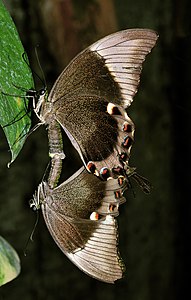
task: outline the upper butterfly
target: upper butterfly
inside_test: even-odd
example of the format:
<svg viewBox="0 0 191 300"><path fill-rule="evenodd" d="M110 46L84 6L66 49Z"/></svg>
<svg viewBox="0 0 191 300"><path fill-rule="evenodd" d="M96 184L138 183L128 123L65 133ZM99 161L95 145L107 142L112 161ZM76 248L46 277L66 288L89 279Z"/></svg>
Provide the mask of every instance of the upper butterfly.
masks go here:
<svg viewBox="0 0 191 300"><path fill-rule="evenodd" d="M138 86L143 62L146 56L154 46L158 37L155 31L144 29L131 29L118 32L110 35L98 41L77 55L58 77L48 97L42 95L39 99L35 111L40 120L48 126L53 122L58 122L68 135L72 143L79 153L84 163L89 171L99 176L105 175L107 169L112 170L113 174L119 171L120 166L129 172L128 167L128 162L131 148L134 136L134 124L128 116L125 110L132 102ZM50 155L54 157L54 147L51 147L51 151Z"/></svg>

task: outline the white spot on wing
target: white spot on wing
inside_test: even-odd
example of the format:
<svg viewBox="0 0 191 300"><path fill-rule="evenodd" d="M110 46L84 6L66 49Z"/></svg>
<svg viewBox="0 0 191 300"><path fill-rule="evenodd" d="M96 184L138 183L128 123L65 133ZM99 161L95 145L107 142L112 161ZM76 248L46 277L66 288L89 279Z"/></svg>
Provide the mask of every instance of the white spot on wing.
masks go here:
<svg viewBox="0 0 191 300"><path fill-rule="evenodd" d="M111 116L113 113L113 108L116 106L112 103L108 103L107 107L107 111Z"/></svg>
<svg viewBox="0 0 191 300"><path fill-rule="evenodd" d="M90 216L90 220L92 220L97 221L99 217L98 213L96 212L92 212Z"/></svg>

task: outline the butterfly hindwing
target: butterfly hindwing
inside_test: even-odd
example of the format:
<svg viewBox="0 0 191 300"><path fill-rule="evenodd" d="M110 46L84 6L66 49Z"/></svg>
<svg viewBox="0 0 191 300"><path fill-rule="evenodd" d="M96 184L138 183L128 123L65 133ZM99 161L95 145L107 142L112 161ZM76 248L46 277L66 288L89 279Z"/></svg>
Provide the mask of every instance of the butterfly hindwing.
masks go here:
<svg viewBox="0 0 191 300"><path fill-rule="evenodd" d="M57 120L73 142L74 147L76 148L87 166L89 160L95 163L96 167L99 171L104 167L111 169L119 165L119 157L122 153L126 153L126 161L128 161L130 154L130 150L132 146L134 138L134 124L125 112L119 110L118 107L112 106L107 103L98 97L96 101L91 103L91 107L92 111L88 110L88 106L90 105L89 98L85 97L84 98L80 97L79 102L79 106L83 114L79 114L78 109L73 110L68 116L64 113L67 113L67 108L63 112L63 108L58 109L56 116ZM70 126L70 132L66 129Z"/></svg>
<svg viewBox="0 0 191 300"><path fill-rule="evenodd" d="M48 228L53 238L62 251L81 269L86 273L93 277L106 282L113 282L122 277L124 269L121 259L118 252L118 236L117 223L114 217L118 215L118 206L125 201L123 194L127 188L128 184L125 179L121 177L121 181L117 179L111 179L107 181L102 181L94 175L89 174L83 167L70 178L54 189L50 189L47 183L43 182L39 187L39 193L44 218Z"/></svg>
<svg viewBox="0 0 191 300"><path fill-rule="evenodd" d="M118 232L117 227L116 220L110 216L108 216L103 219L98 221L88 221L96 223L96 227L93 234L90 237L87 242L82 249L78 249L73 253L68 253L67 256L81 269L86 273L91 276L95 278L105 282L112 283L122 277L125 271L125 267L120 257L119 252L117 248L118 240ZM86 228L88 228L88 224L86 224Z"/></svg>

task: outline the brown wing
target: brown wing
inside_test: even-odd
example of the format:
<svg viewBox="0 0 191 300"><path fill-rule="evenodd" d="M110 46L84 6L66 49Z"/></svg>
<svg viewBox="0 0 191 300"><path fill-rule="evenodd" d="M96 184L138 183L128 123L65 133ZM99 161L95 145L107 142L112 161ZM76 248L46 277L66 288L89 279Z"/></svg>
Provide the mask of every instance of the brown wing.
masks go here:
<svg viewBox="0 0 191 300"><path fill-rule="evenodd" d="M107 101L125 108L130 105L137 90L139 83L142 66L146 56L154 46L158 37L155 31L147 29L131 29L118 32L105 37L92 45L78 55L73 60L61 74L58 78L53 87L50 94L49 101L64 107L66 99L72 99L71 104L71 110L76 107L78 102L77 97L82 95L85 96L99 96L107 99ZM75 102L73 98L77 98Z"/></svg>
<svg viewBox="0 0 191 300"><path fill-rule="evenodd" d="M107 167L111 169L119 164L119 157L122 153L126 152L126 161L128 161L131 147L133 141L134 127L133 123L127 115L124 109L130 105L137 90L139 82L143 62L146 56L151 50L155 44L157 39L157 35L154 31L142 29L132 29L115 33L102 39L91 46L77 56L61 74L52 89L48 101L52 103L52 114L64 129L67 133L86 164L90 161L94 161L99 171L103 167ZM128 132L124 130L123 123L128 123ZM121 116L122 120L116 117Z"/></svg>
<svg viewBox="0 0 191 300"><path fill-rule="evenodd" d="M113 282L122 277L124 270L124 266L118 252L118 237L117 224L114 217L118 215L118 206L125 201L123 193L127 187L127 183L124 178L120 181L115 179L111 179L107 181L100 181L100 179L90 174L89 175L83 167L68 180L53 190L49 188L47 184L43 183L40 188L43 215L47 226L53 238L62 251L82 270L89 275L105 282Z"/></svg>

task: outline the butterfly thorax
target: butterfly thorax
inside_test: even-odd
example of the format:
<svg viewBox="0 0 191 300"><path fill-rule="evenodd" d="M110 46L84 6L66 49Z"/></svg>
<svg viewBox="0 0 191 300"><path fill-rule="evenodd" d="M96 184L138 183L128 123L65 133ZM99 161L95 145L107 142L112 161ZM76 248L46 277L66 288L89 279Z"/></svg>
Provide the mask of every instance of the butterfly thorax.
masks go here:
<svg viewBox="0 0 191 300"><path fill-rule="evenodd" d="M51 121L53 115L52 112L52 102L48 101L48 97L46 92L45 94L40 96L37 104L35 110L35 112L37 116L43 124L49 124Z"/></svg>

